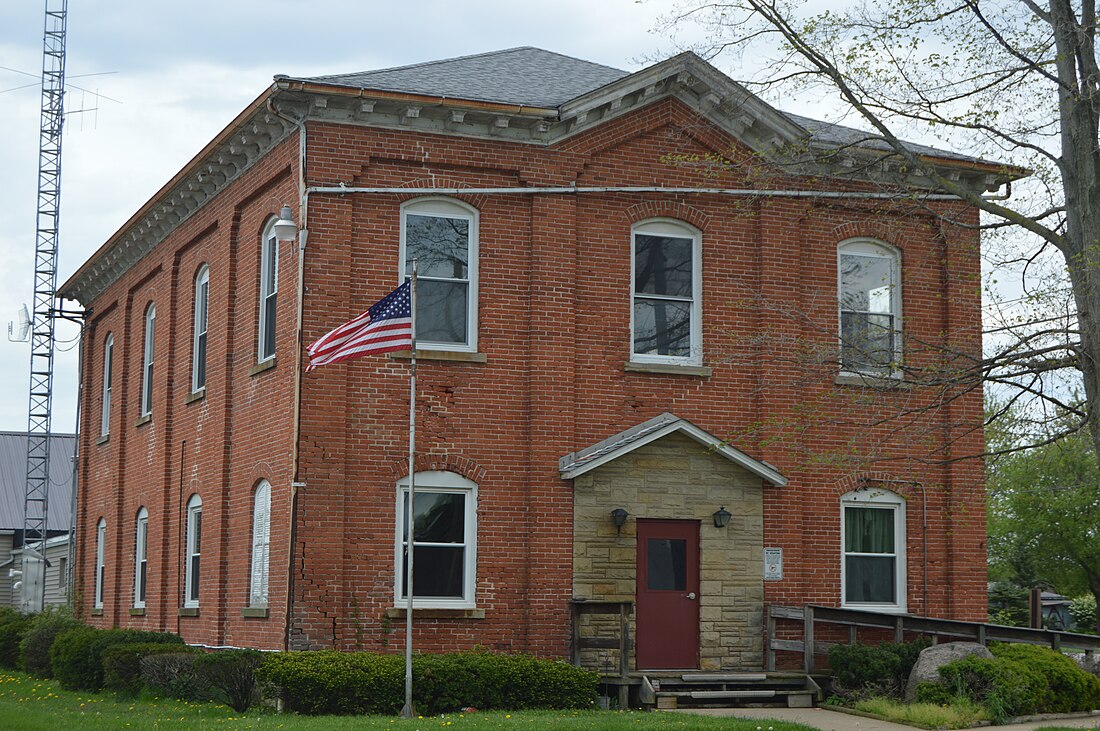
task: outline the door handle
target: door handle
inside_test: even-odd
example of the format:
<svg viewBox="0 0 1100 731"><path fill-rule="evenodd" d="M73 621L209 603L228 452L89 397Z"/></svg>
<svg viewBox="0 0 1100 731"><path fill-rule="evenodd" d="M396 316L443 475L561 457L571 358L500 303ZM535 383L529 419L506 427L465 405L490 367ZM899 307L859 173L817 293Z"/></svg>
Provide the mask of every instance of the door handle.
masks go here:
<svg viewBox="0 0 1100 731"><path fill-rule="evenodd" d="M695 592L691 592L686 595L687 599L691 600L695 600L696 598L696 594Z"/></svg>

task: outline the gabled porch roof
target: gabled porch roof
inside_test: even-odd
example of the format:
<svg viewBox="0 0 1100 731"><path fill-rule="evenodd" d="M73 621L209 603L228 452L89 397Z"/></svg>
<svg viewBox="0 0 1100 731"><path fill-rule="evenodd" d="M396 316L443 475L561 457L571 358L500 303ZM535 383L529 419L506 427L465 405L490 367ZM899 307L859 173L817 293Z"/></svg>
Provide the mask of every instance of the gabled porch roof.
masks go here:
<svg viewBox="0 0 1100 731"><path fill-rule="evenodd" d="M687 420L666 412L590 446L569 454L559 459L559 471L562 479L573 479L599 466L614 460L644 445L676 432L685 434L716 454L724 457L775 486L784 487L788 481L775 467L763 461L755 459Z"/></svg>

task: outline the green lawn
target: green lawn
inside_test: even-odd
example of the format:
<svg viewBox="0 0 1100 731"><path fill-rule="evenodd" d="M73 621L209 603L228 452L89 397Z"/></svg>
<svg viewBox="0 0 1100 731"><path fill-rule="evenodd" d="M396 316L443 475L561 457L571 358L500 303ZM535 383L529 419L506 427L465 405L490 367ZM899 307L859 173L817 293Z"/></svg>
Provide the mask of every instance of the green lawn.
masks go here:
<svg viewBox="0 0 1100 731"><path fill-rule="evenodd" d="M39 680L23 674L0 671L0 729L18 729L22 731L114 731L127 728L162 731L268 730L307 731L392 729L405 730L461 729L468 731L487 729L597 729L611 731L673 729L723 729L734 731L814 731L805 726L778 722L706 717L684 714L600 711L484 712L408 720L385 717L310 717L258 712L241 715L224 706L171 700L120 700L109 694L77 693L61 690L56 682Z"/></svg>

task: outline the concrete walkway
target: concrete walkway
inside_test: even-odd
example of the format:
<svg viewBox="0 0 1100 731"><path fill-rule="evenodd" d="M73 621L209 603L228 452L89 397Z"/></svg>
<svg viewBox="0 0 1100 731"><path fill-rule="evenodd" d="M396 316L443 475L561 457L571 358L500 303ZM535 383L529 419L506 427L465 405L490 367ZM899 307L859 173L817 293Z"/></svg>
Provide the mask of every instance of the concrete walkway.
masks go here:
<svg viewBox="0 0 1100 731"><path fill-rule="evenodd" d="M916 727L853 715L819 707L803 709L777 708L697 709L683 710L677 712L726 717L784 721L803 724L824 731L913 731ZM1042 727L1061 727L1091 729L1100 729L1100 716L1093 715L1089 717L1051 719L1010 725L982 727L982 731L1028 731Z"/></svg>

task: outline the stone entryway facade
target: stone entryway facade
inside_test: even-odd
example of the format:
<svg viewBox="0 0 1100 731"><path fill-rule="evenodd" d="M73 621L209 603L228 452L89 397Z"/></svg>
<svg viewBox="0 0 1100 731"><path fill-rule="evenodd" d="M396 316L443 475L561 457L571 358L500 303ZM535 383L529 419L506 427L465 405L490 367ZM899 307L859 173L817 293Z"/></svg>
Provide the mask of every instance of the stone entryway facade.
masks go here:
<svg viewBox="0 0 1100 731"><path fill-rule="evenodd" d="M605 601L636 601L637 519L671 519L699 522L699 668L705 670L761 669L763 665L763 489L767 489L765 479L685 433L674 431L622 454L574 478L574 545L573 580L574 598ZM611 666L611 660L590 649L581 663L600 670ZM732 514L728 527L716 528L712 514L723 506ZM618 531L610 511L624 508L630 515ZM644 645L648 638L637 635L637 626L632 617L631 630L636 645ZM600 632L602 627L586 627L588 635ZM601 620L597 615L583 619L594 624ZM636 654L632 650L631 665L637 669Z"/></svg>

